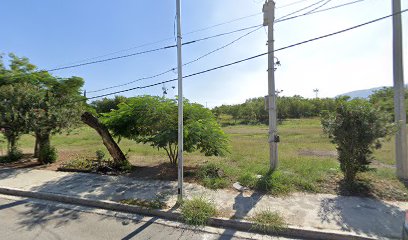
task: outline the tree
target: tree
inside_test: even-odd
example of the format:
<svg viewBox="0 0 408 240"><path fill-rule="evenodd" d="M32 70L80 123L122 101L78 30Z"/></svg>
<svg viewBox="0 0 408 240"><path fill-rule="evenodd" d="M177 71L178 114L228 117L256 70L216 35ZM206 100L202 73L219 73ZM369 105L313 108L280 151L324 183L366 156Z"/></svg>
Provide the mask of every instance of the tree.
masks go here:
<svg viewBox="0 0 408 240"><path fill-rule="evenodd" d="M393 124L389 123L389 115L375 108L366 100L357 99L349 101L339 100L336 110L332 112L325 111L322 115L321 121L324 132L328 135L332 142L337 145L338 159L340 163L340 167L344 175L345 182L350 185L354 182L357 173L369 170L369 165L372 159L372 151L381 147L381 139L389 135L393 129Z"/></svg>
<svg viewBox="0 0 408 240"><path fill-rule="evenodd" d="M381 110L386 112L390 114L394 119L394 89L391 87L385 87L381 89L376 91L372 94L369 96L369 100L373 105ZM407 110L408 108L408 91L406 88L405 90L405 106Z"/></svg>
<svg viewBox="0 0 408 240"><path fill-rule="evenodd" d="M111 112L109 111L113 110L117 110L118 108L119 103L125 102L127 98L123 96L115 96L113 99L109 98L104 98L100 100L96 100L91 103L90 106L94 108L98 114Z"/></svg>
<svg viewBox="0 0 408 240"><path fill-rule="evenodd" d="M37 107L33 112L31 117L33 119L31 127L35 134L36 140L36 148L38 155L39 162L45 163L49 163L48 152L51 148L50 141L50 136L53 134L60 133L64 130L71 129L77 126L80 122L80 116L84 109L84 103L83 98L80 93L80 89L83 85L83 79L78 77L73 77L56 81L50 87L41 90L42 97L40 101L36 103Z"/></svg>
<svg viewBox="0 0 408 240"><path fill-rule="evenodd" d="M33 103L38 101L40 97L36 88L30 84L25 83L12 84L0 86L0 128L3 129L3 133L7 141L7 150L8 156L17 149L17 142L21 135L30 131L30 127L32 120L29 115L34 111Z"/></svg>
<svg viewBox="0 0 408 240"><path fill-rule="evenodd" d="M128 165L128 162L125 155L123 153L120 148L117 144L113 139L107 128L96 118L90 113L88 112L84 112L81 116L81 120L86 124L96 130L99 135L101 136L103 143L109 152L113 159L113 167L118 168Z"/></svg>
<svg viewBox="0 0 408 240"><path fill-rule="evenodd" d="M176 164L178 157L178 124L177 105L174 100L151 96L142 96L127 99L126 103L120 103L118 109L103 115L102 121L112 132L114 136L119 136L134 140L139 143L149 144L156 148L165 150L172 164ZM184 150L188 152L199 150L207 156L214 155L223 155L227 150L227 138L225 134L221 129L211 111L198 104L191 103L186 100L184 102Z"/></svg>
<svg viewBox="0 0 408 240"><path fill-rule="evenodd" d="M60 133L64 129L68 129L80 122L80 116L84 105L80 90L84 83L82 78L76 77L61 79L55 77L45 71L36 71L36 66L30 63L27 58L20 58L13 54L9 54L10 62L9 69L6 69L3 61L0 61L0 88L9 89L9 94L5 95L7 91L1 96L0 100L6 103L3 107L2 115L3 120L7 118L11 119L15 122L13 126L14 131L19 134L23 133L34 132L36 138L35 151L34 151L40 162L45 163L49 160L46 156L51 156L53 151L50 145L50 134ZM12 139L18 139L18 134L10 135L10 144L14 144Z"/></svg>

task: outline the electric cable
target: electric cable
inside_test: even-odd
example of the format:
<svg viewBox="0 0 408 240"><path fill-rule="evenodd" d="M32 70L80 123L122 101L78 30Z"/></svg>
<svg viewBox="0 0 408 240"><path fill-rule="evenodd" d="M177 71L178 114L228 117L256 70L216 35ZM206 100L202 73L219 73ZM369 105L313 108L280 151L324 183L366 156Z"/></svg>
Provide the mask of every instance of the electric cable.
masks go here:
<svg viewBox="0 0 408 240"><path fill-rule="evenodd" d="M286 18L279 20L275 20L274 24L275 23L277 23L293 19L300 17L309 15L317 13L323 12L334 9L357 3L365 1L366 0L357 0L355 1L354 1L338 5L332 7L319 10L302 14Z"/></svg>
<svg viewBox="0 0 408 240"><path fill-rule="evenodd" d="M183 64L183 66L186 66L195 62L225 48L235 43L245 37L259 30L263 26L259 26L259 27L235 39L227 44L222 46L203 55L195 59L190 61ZM168 70L158 74L152 76L140 78L126 83L113 86L100 89L96 90L88 91L88 93L91 93L98 92L106 90L120 87L124 86L140 81L155 78L175 70L177 69L175 67Z"/></svg>
<svg viewBox="0 0 408 240"><path fill-rule="evenodd" d="M382 17L360 24L338 31L328 34L313 38L293 44L273 50L276 52L294 47L325 38L336 35L358 28L380 21L386 19L395 15L405 13L408 9L404 9L404 10ZM199 75L216 70L244 62L264 56L270 53L268 52L260 54L240 60L226 64L215 67L205 70L184 76L183 78L188 78ZM127 89L110 93L105 94L92 97L85 99L88 100L108 96L133 90L147 88L174 81L179 80L176 78L156 83Z"/></svg>

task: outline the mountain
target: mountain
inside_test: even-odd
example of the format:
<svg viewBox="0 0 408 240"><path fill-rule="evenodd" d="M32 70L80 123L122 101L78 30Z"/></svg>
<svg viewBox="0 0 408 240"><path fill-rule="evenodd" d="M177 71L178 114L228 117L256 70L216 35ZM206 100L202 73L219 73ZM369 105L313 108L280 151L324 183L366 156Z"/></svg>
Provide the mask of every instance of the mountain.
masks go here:
<svg viewBox="0 0 408 240"><path fill-rule="evenodd" d="M377 88L366 89L353 91L341 94L336 96L336 97L345 96L350 96L352 98L367 98L375 91L382 89L384 87L375 87Z"/></svg>

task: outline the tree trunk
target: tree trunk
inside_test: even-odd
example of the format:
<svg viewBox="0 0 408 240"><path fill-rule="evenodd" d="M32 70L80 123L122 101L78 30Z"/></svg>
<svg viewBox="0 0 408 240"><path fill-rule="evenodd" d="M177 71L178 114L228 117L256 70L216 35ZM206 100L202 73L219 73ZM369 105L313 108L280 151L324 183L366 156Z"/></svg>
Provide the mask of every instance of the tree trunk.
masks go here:
<svg viewBox="0 0 408 240"><path fill-rule="evenodd" d="M38 139L39 137L37 133L35 134L35 138L34 153L34 158L38 158L39 156L39 139Z"/></svg>
<svg viewBox="0 0 408 240"><path fill-rule="evenodd" d="M48 161L45 159L49 156L45 155L48 154L43 150L50 147L50 133L45 133L43 134L38 134L36 138L36 144L38 144L38 161L43 164L44 164Z"/></svg>
<svg viewBox="0 0 408 240"><path fill-rule="evenodd" d="M101 137L103 141L103 143L109 152L113 159L116 168L117 167L122 166L127 163L127 160L125 156L117 144L114 140L106 127L96 118L90 113L86 112L81 115L81 120L86 124L92 128L96 130Z"/></svg>

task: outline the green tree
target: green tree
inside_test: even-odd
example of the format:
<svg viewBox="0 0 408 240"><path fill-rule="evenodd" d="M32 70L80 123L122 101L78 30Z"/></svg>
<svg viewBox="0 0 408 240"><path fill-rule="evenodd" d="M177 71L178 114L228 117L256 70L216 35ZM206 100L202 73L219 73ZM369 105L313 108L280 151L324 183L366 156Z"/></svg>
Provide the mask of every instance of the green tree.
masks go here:
<svg viewBox="0 0 408 240"><path fill-rule="evenodd" d="M381 110L386 112L389 113L394 119L394 89L391 87L385 87L381 89L374 92L374 93L369 96L369 100L373 105ZM405 107L408 111L408 91L406 88L405 91Z"/></svg>
<svg viewBox="0 0 408 240"><path fill-rule="evenodd" d="M84 109L83 97L81 96L80 89L83 85L83 79L78 77L70 77L72 78L63 79L56 81L48 88L41 91L42 97L36 104L36 109L32 113L31 117L33 120L30 128L34 131L36 138L36 150L40 162L45 163L50 162L49 156L50 150L52 153L52 148L50 144L50 135L58 133L62 133L62 131L71 129L77 126L81 122L80 117Z"/></svg>
<svg viewBox="0 0 408 240"><path fill-rule="evenodd" d="M113 135L128 138L140 143L149 144L156 148L165 150L172 164L176 164L178 157L178 125L177 104L174 100L151 96L142 96L140 97L128 98L127 103L120 103L118 109L103 115L102 122L112 131ZM184 102L184 150L190 152L198 150L207 156L214 155L223 155L227 150L227 137L220 127L211 111L198 104L191 103L186 100Z"/></svg>
<svg viewBox="0 0 408 240"><path fill-rule="evenodd" d="M38 101L40 98L37 89L30 84L26 83L19 83L0 86L0 128L4 130L2 132L7 141L7 151L8 155L17 149L17 142L21 135L30 131L31 120L30 115L33 111L33 103Z"/></svg>
<svg viewBox="0 0 408 240"><path fill-rule="evenodd" d="M92 107L97 111L95 112L99 114L104 113L108 113L112 110L117 110L118 108L119 103L126 102L126 100L127 98L123 96L116 96L112 99L113 98L104 98L100 100L93 101L90 105Z"/></svg>
<svg viewBox="0 0 408 240"><path fill-rule="evenodd" d="M61 132L64 129L68 129L80 122L80 114L83 108L83 97L81 96L80 89L83 85L83 79L78 77L74 77L63 79L57 78L45 71L37 71L36 66L30 63L27 58L20 58L13 54L9 54L10 62L8 70L2 60L0 66L0 88L9 89L9 94L1 96L0 100L9 104L2 107L7 107L2 113L4 119L16 119L13 128L19 134L13 134L18 137L22 133L33 132L36 138L35 153L39 158L40 162L44 163L48 162L48 156L55 155L50 145L50 135ZM15 137L11 135L11 142ZM12 97L13 91L15 96ZM24 103L24 107L20 106Z"/></svg>
<svg viewBox="0 0 408 240"><path fill-rule="evenodd" d="M327 133L332 142L337 145L338 158L342 172L344 173L345 182L350 185L354 183L357 173L369 170L369 165L372 159L372 151L381 147L381 139L390 134L393 129L393 124L389 123L389 115L373 107L368 101L359 99L349 101L339 100L336 110L332 112L327 111L322 113L321 122L325 133Z"/></svg>

